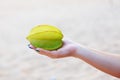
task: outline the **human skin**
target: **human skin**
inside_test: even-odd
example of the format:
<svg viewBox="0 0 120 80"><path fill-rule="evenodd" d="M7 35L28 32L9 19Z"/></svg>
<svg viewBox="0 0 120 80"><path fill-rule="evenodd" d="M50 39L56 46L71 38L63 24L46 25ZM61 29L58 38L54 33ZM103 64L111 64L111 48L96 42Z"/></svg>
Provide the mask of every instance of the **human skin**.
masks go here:
<svg viewBox="0 0 120 80"><path fill-rule="evenodd" d="M77 43L70 40L63 40L63 45L60 49L52 51L45 50L40 48L35 48L34 46L30 45L29 47L35 50L40 54L56 59L58 58L71 57L77 58L81 59L94 67L104 72L116 77L120 78L120 55L108 53L104 52L89 48L87 48Z"/></svg>

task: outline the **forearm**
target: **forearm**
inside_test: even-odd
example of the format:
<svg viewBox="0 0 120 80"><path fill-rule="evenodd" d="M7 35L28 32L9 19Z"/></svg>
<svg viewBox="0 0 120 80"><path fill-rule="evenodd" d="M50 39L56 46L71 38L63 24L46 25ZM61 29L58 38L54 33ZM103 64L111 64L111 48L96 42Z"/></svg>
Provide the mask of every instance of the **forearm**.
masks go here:
<svg viewBox="0 0 120 80"><path fill-rule="evenodd" d="M91 49L90 49L83 47L79 46L75 52L73 56L79 58L83 60L89 64L95 67L100 70L112 75L118 77L120 77L120 56L118 56L111 54L101 52Z"/></svg>

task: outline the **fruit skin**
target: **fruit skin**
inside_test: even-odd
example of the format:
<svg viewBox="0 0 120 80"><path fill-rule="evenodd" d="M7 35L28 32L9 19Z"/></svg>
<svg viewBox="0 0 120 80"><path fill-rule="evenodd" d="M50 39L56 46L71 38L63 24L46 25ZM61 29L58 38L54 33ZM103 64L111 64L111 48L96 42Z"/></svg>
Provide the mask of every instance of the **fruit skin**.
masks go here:
<svg viewBox="0 0 120 80"><path fill-rule="evenodd" d="M62 41L63 35L61 31L57 28L53 26L49 25L39 25L37 26L36 26L32 29L27 37L27 40L29 40L31 44L37 48L42 48L48 50L55 50L61 47L62 45Z"/></svg>
<svg viewBox="0 0 120 80"><path fill-rule="evenodd" d="M31 44L35 46L36 47L42 48L48 50L52 50L57 49L62 46L62 40L31 40Z"/></svg>

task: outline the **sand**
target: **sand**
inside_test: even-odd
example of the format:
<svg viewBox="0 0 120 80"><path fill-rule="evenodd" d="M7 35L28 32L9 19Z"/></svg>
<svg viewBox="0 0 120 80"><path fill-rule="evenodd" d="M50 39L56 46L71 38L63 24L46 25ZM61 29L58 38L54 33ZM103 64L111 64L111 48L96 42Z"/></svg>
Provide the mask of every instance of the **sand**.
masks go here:
<svg viewBox="0 0 120 80"><path fill-rule="evenodd" d="M64 34L64 36L69 38L87 47L93 48L115 54L119 54L120 52L120 1L118 0L0 0L0 80L119 80L119 79L102 72L89 65L83 61L79 59L71 58L72 57L61 59L52 59L42 55L37 54L36 52L28 48L27 46L29 43L25 38L28 34L29 30L35 25L42 24L49 24L54 25L61 29Z"/></svg>

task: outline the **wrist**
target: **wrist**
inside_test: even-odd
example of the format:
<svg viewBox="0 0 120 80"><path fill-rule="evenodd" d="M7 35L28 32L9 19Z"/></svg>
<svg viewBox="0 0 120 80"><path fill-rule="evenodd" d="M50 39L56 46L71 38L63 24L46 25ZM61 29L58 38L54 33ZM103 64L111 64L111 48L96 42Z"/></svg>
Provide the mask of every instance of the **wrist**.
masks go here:
<svg viewBox="0 0 120 80"><path fill-rule="evenodd" d="M76 58L81 58L85 55L88 50L88 49L81 45L77 44L73 54L71 55Z"/></svg>
<svg viewBox="0 0 120 80"><path fill-rule="evenodd" d="M73 48L71 55L73 57L79 57L77 56L81 54L79 53L80 51L80 45L75 43L75 45L74 43L72 50Z"/></svg>

